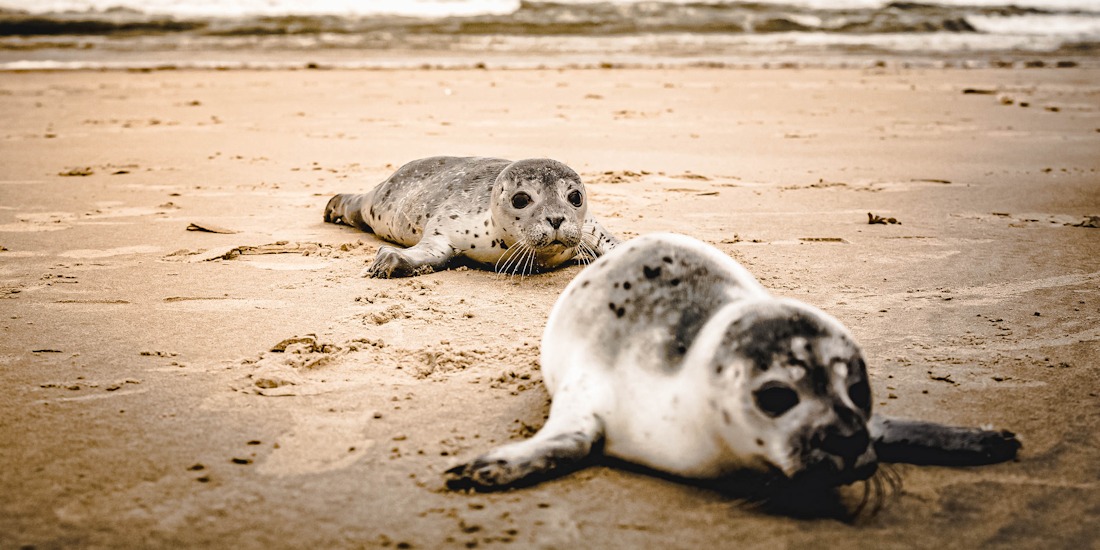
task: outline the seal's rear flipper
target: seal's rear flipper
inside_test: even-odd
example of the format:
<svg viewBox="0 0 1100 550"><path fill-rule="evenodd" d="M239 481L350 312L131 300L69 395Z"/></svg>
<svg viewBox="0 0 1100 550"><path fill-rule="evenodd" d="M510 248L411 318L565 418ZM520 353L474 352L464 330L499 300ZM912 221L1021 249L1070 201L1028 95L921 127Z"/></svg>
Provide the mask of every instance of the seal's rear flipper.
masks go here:
<svg viewBox="0 0 1100 550"><path fill-rule="evenodd" d="M984 430L979 428L956 427L920 421L906 420L874 415L870 427L876 453L880 461L926 465L966 466L998 463L1014 459L1022 445L1013 432Z"/></svg>
<svg viewBox="0 0 1100 550"><path fill-rule="evenodd" d="M326 205L323 218L326 223L343 224L348 225L372 234L373 230L363 217L361 209L365 195L361 194L337 194L330 199Z"/></svg>

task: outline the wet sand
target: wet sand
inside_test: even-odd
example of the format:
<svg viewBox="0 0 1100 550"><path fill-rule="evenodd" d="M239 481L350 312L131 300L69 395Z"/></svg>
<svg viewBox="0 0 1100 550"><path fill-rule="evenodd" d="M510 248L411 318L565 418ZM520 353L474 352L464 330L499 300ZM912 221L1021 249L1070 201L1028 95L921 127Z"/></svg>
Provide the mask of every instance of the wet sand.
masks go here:
<svg viewBox="0 0 1100 550"><path fill-rule="evenodd" d="M1100 70L912 70L220 71L0 73L0 384L0 548L22 547L676 547L1091 547L1100 542L1100 228L1100 165ZM350 228L321 223L322 208L331 193L365 191L407 160L440 154L556 158L577 169L588 183L591 211L621 237L672 230L707 240L743 263L772 291L820 306L846 323L866 349L877 411L950 423L1012 429L1026 445L1018 462L979 468L897 467L905 485L878 514L850 522L770 513L713 490L603 464L527 489L490 495L444 491L442 471L501 442L527 436L544 421L548 400L536 365L541 329L553 302L580 266L518 280L464 268L401 281L358 278L381 241ZM901 223L868 224L869 214ZM230 232L189 231L191 224Z"/></svg>

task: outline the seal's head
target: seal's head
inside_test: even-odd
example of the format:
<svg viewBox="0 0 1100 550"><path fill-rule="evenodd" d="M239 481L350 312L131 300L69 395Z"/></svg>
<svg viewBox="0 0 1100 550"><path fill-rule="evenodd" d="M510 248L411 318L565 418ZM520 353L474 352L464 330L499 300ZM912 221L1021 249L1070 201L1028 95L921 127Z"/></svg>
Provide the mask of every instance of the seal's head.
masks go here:
<svg viewBox="0 0 1100 550"><path fill-rule="evenodd" d="M497 177L491 200L492 215L498 224L508 246L529 247L541 267L551 267L572 258L582 244L582 232L587 210L587 198L585 189L578 174L566 165L550 159L525 159L510 164Z"/></svg>
<svg viewBox="0 0 1100 550"><path fill-rule="evenodd" d="M866 367L858 345L841 323L816 308L791 300L769 300L743 308L728 324L713 357L711 373L719 390L715 399L723 439L735 454L748 458L746 465L779 472L789 479L830 486L842 485L869 478L878 468L868 426L871 415L871 398Z"/></svg>

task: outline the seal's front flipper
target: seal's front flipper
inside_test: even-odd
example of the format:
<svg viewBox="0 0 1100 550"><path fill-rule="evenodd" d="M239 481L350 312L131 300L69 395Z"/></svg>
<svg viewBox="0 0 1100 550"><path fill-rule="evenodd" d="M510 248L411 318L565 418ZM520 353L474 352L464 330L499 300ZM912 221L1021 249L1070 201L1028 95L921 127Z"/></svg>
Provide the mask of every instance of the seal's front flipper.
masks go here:
<svg viewBox="0 0 1100 550"><path fill-rule="evenodd" d="M585 221L583 228L582 241L584 245L581 250L586 253L594 259L604 255L621 242L620 240L593 218L590 215Z"/></svg>
<svg viewBox="0 0 1100 550"><path fill-rule="evenodd" d="M391 278L415 276L434 272L444 268L455 255L455 251L447 241L440 239L433 240L423 239L414 246L406 249L399 249L389 246L380 247L372 264L361 275L365 277L380 278Z"/></svg>
<svg viewBox="0 0 1100 550"><path fill-rule="evenodd" d="M979 428L956 427L920 421L906 420L874 415L870 427L876 453L880 461L930 465L965 466L997 463L1014 459L1022 445L1013 432L984 430Z"/></svg>
<svg viewBox="0 0 1100 550"><path fill-rule="evenodd" d="M591 454L593 448L602 438L602 426L593 415L573 416L568 422L550 422L531 439L499 447L467 463L456 466L446 471L446 485L453 490L473 489L480 491L503 489L511 486L533 484L546 478L567 472Z"/></svg>

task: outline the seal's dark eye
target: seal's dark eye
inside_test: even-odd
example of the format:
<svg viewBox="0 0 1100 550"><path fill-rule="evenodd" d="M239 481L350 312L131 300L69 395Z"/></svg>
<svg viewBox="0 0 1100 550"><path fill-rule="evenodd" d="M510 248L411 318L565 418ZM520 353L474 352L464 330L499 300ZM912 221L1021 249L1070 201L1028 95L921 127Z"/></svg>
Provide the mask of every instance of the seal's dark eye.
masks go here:
<svg viewBox="0 0 1100 550"><path fill-rule="evenodd" d="M782 415L791 409L799 403L799 398L797 393L791 388L781 385L766 385L754 392L754 399L758 408L766 414L772 417L777 417Z"/></svg>
<svg viewBox="0 0 1100 550"><path fill-rule="evenodd" d="M583 203L583 198L581 193L577 190L573 190L568 194L567 198L570 203L575 207L580 207Z"/></svg>
<svg viewBox="0 0 1100 550"><path fill-rule="evenodd" d="M522 192L514 195L511 201L514 208L518 209L522 209L526 207L530 204L531 200L530 196L527 194Z"/></svg>
<svg viewBox="0 0 1100 550"><path fill-rule="evenodd" d="M871 391L867 380L860 380L849 387L848 392L850 398L855 405L862 410L869 410L871 403Z"/></svg>

